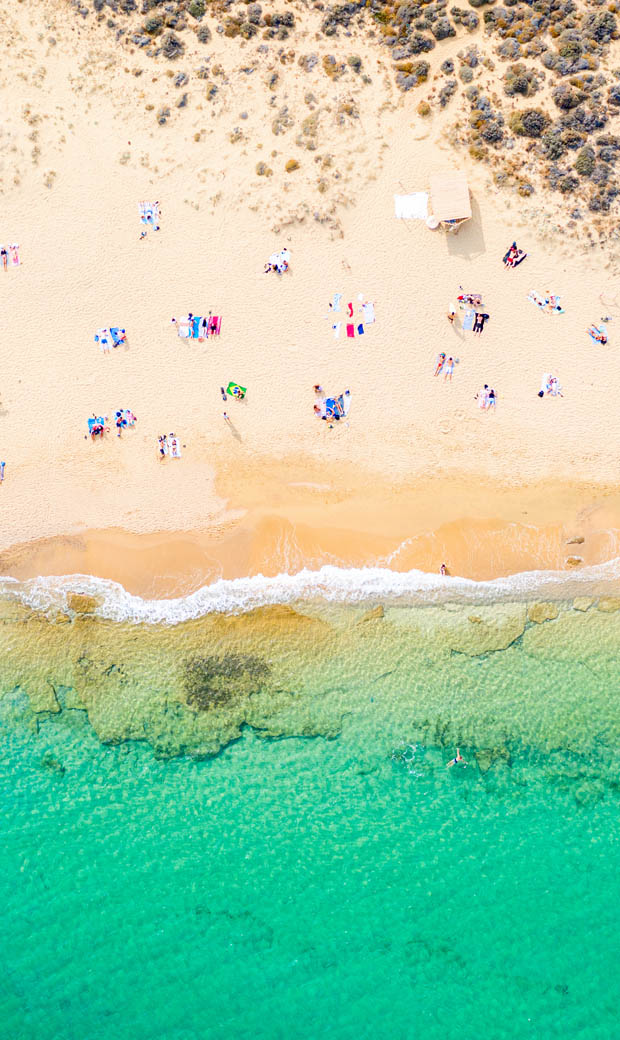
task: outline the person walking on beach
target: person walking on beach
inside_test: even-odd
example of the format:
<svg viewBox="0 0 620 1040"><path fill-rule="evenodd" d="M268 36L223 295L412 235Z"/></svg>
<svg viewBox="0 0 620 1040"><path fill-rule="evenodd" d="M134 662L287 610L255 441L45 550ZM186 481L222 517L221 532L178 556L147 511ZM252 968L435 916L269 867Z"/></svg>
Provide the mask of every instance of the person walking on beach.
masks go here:
<svg viewBox="0 0 620 1040"><path fill-rule="evenodd" d="M447 316L448 321L452 324L454 323L456 311L454 305L450 304L448 309Z"/></svg>
<svg viewBox="0 0 620 1040"><path fill-rule="evenodd" d="M456 765L466 767L468 763L463 758L460 752L460 748L456 747L456 756L446 764L448 768L452 767Z"/></svg>
<svg viewBox="0 0 620 1040"><path fill-rule="evenodd" d="M440 569L440 575L443 576L447 576L447 567L445 563L442 563Z"/></svg>

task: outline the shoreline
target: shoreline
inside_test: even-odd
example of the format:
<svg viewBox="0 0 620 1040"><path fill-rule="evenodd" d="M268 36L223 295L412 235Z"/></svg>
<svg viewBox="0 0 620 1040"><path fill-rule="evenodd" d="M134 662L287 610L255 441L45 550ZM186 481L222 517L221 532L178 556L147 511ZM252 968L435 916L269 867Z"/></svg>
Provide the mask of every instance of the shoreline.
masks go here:
<svg viewBox="0 0 620 1040"><path fill-rule="evenodd" d="M246 485L228 500L227 520L205 530L133 532L123 528L90 529L16 544L0 552L0 576L25 581L35 578L81 575L116 582L132 595L155 599L184 597L217 581L295 575L302 571L318 571L324 566L364 570L379 568L401 574L413 571L435 576L446 562L449 576L481 583L537 571L575 573L620 557L620 490L608 487L548 483L504 488L489 480L443 477L397 489L373 483L373 499L368 499L368 476L350 472L347 488L333 484L333 473L323 470L324 485L313 481L280 482L280 467L275 464L268 483ZM221 488L229 496L232 487Z"/></svg>

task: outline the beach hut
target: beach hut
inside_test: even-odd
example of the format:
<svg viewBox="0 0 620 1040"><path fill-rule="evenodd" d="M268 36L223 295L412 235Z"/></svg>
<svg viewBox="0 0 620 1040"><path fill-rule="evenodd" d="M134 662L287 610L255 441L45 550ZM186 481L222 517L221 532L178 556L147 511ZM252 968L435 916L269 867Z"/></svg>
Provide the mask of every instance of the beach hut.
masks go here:
<svg viewBox="0 0 620 1040"><path fill-rule="evenodd" d="M466 174L462 171L452 171L434 175L430 181L429 217L427 222L431 228L438 226L447 231L456 233L462 224L472 217L470 196Z"/></svg>

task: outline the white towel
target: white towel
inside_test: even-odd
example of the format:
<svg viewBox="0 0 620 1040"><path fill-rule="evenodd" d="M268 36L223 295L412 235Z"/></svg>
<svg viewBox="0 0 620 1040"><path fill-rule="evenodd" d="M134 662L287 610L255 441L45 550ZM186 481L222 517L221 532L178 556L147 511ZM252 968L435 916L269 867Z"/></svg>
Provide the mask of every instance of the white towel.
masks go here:
<svg viewBox="0 0 620 1040"><path fill-rule="evenodd" d="M374 303L370 302L365 302L362 306L363 315L364 319L364 324L371 324L375 322L375 318Z"/></svg>
<svg viewBox="0 0 620 1040"><path fill-rule="evenodd" d="M551 374L547 373L544 373L541 382L541 391L547 393L549 385L549 382L551 378Z"/></svg>
<svg viewBox="0 0 620 1040"><path fill-rule="evenodd" d="M339 338L340 331L342 323L340 321L332 325L332 327L334 331L334 338Z"/></svg>
<svg viewBox="0 0 620 1040"><path fill-rule="evenodd" d="M181 458L181 451L179 442L176 439L176 443L171 443L170 447L170 451L171 457L176 458Z"/></svg>
<svg viewBox="0 0 620 1040"><path fill-rule="evenodd" d="M395 217L403 219L419 219L426 220L428 213L428 193L424 192L419 192L408 195L394 195Z"/></svg>

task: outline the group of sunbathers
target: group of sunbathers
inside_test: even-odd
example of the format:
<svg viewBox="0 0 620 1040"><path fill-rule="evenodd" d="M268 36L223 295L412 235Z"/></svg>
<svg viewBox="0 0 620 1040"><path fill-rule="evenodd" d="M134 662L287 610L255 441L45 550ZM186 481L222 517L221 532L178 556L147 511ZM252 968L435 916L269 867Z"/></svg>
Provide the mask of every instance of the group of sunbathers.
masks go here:
<svg viewBox="0 0 620 1040"><path fill-rule="evenodd" d="M160 231L159 220L160 214L159 203L157 200L155 203L139 202L140 220L146 227L156 231ZM147 230L143 229L140 235L140 240L147 238Z"/></svg>
<svg viewBox="0 0 620 1040"><path fill-rule="evenodd" d="M207 317L193 315L190 311L187 318L181 319L172 318L171 323L176 324L178 337L196 339L201 342L210 335L219 335L221 330L221 325L222 321L221 317L213 315L210 311Z"/></svg>
<svg viewBox="0 0 620 1040"><path fill-rule="evenodd" d="M480 409L489 410L495 407L496 403L496 394L494 389L489 388L488 384L484 384L483 388L476 394L474 399L478 400Z"/></svg>
<svg viewBox="0 0 620 1040"><path fill-rule="evenodd" d="M316 417L328 422L330 426L335 422L339 421L348 414L350 402L350 391L347 389L337 397L321 397L320 401L314 405L314 413ZM323 391L321 386L317 385L314 388L315 394L322 395Z"/></svg>
<svg viewBox="0 0 620 1040"><path fill-rule="evenodd" d="M10 260L11 266L18 266L20 262L19 257L19 244L12 244L8 246L8 250L4 245L0 245L0 259L3 268L6 272Z"/></svg>
<svg viewBox="0 0 620 1040"><path fill-rule="evenodd" d="M445 352L443 352L438 355L436 363L436 368L434 373L434 377L439 376L443 371L444 377L444 381L451 381L455 364L455 359L452 357L447 357Z"/></svg>
<svg viewBox="0 0 620 1040"><path fill-rule="evenodd" d="M127 341L126 330L118 327L112 327L110 328L103 328L98 330L94 337L94 341L100 345L101 350L105 353L110 353L110 346L115 348Z"/></svg>
<svg viewBox="0 0 620 1040"><path fill-rule="evenodd" d="M560 296L555 294L548 293L544 294L540 294L534 290L530 290L528 294L528 300L538 306L543 312L555 314L562 314L564 311L560 303Z"/></svg>
<svg viewBox="0 0 620 1040"><path fill-rule="evenodd" d="M527 256L526 252L518 248L516 243L514 240L509 249L503 257L503 263L508 268L513 268L519 265Z"/></svg>
<svg viewBox="0 0 620 1040"><path fill-rule="evenodd" d="M181 458L181 453L180 446L177 438L173 432L167 435L163 435L158 438L159 455L161 459L169 455L173 458Z"/></svg>
<svg viewBox="0 0 620 1040"><path fill-rule="evenodd" d="M284 248L284 249L271 255L268 262L264 265L264 273L268 273L275 272L281 275L282 274L289 270L290 254L289 248Z"/></svg>
<svg viewBox="0 0 620 1040"><path fill-rule="evenodd" d="M89 434L93 440L99 437L103 437L104 434L110 432L110 427L105 425L108 421L108 416L98 416L93 412L93 416L87 420ZM117 431L117 436L121 437L122 430L135 425L137 418L131 410L127 409L120 409L115 412L115 423Z"/></svg>

